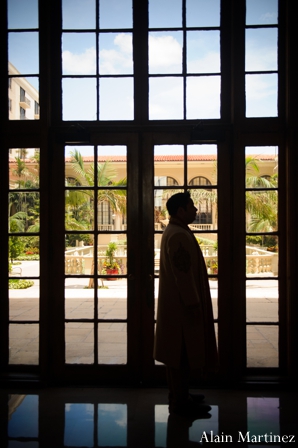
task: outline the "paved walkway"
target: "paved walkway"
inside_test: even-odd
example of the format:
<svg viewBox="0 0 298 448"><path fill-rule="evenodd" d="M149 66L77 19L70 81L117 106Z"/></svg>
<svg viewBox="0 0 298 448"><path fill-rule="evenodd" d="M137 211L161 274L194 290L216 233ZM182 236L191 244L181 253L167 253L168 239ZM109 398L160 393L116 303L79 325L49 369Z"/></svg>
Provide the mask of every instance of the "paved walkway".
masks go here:
<svg viewBox="0 0 298 448"><path fill-rule="evenodd" d="M247 354L249 367L276 367L278 363L278 328L273 326L257 325L247 326ZM247 280L247 321L278 321L278 301L277 280ZM126 343L127 326L126 322L100 322L98 329L99 363L110 364L117 364L126 363ZM67 322L65 326L66 350L66 363L93 363L94 332L93 323L85 322ZM23 363L28 364L38 364L38 324L25 325L21 324L17 325L10 324L10 363L15 364ZM65 319L94 319L94 289L86 289L88 279L70 278L66 280L65 295ZM98 289L98 318L103 320L114 319L125 321L127 317L127 288L125 279L103 282L109 289ZM39 319L39 281L35 281L34 287L21 290L10 290L10 320L15 321L26 320L30 321ZM38 262L27 262L21 264L23 276L30 276L39 267ZM217 281L210 281L210 285L214 314L217 319ZM158 289L158 278L155 282L156 296Z"/></svg>

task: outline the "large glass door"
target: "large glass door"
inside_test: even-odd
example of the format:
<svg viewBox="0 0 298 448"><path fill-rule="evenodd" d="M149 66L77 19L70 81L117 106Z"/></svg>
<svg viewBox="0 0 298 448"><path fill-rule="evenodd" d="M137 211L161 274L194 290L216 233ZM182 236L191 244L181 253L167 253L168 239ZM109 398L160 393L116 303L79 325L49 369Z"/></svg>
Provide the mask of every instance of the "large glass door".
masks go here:
<svg viewBox="0 0 298 448"><path fill-rule="evenodd" d="M130 380L135 381L139 374L139 349L140 339L137 334L139 327L138 310L141 304L136 292L140 287L138 258L140 253L138 245L140 231L138 221L139 212L137 139L131 135L119 136L103 135L99 145L66 143L62 145L56 145L52 162L52 168L55 173L55 181L50 186L50 208L53 212L50 244L53 257L50 276L56 281L48 285L52 292L49 304L49 313L52 323L50 344L53 352L52 367L53 376L66 379L83 379L87 376L93 381L103 380L108 381L120 377L125 381Z"/></svg>
<svg viewBox="0 0 298 448"><path fill-rule="evenodd" d="M85 147L65 146L65 153L65 280L65 364L127 364L127 191L127 146L93 146Z"/></svg>

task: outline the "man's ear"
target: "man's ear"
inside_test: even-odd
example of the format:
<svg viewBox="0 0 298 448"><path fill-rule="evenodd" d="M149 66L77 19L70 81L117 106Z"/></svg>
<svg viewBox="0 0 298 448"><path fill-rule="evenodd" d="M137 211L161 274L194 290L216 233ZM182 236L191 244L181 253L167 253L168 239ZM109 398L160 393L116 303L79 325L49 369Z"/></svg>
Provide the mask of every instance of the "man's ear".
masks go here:
<svg viewBox="0 0 298 448"><path fill-rule="evenodd" d="M185 210L181 205L177 210L176 216L180 217L183 216L184 216Z"/></svg>

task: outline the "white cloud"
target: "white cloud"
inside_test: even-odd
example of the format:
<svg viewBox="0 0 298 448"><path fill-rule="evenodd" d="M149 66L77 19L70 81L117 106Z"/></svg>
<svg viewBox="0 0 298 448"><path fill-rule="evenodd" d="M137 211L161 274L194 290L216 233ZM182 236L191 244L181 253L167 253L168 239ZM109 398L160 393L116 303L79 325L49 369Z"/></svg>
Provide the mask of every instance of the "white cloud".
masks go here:
<svg viewBox="0 0 298 448"><path fill-rule="evenodd" d="M115 48L109 49L104 48L99 52L100 70L100 74L133 74L132 53L132 36L128 34L121 33L116 35L113 42Z"/></svg>
<svg viewBox="0 0 298 448"><path fill-rule="evenodd" d="M86 49L84 53L78 54L71 53L70 51L63 51L62 55L63 67L63 73L66 74L74 74L72 75L82 74L86 75L91 74L96 74L96 51L94 47Z"/></svg>
<svg viewBox="0 0 298 448"><path fill-rule="evenodd" d="M167 77L165 78L153 78L150 80L149 91L149 119L183 119L183 89L182 78L175 78Z"/></svg>
<svg viewBox="0 0 298 448"><path fill-rule="evenodd" d="M255 44L247 46L246 55L246 71L256 71L277 70L277 53L276 49L272 49L272 47L263 47L259 48L258 42L253 42Z"/></svg>
<svg viewBox="0 0 298 448"><path fill-rule="evenodd" d="M149 62L150 72L153 73L159 72L164 73L166 68L166 72L177 72L177 71L181 73L182 69L182 47L178 41L174 37L170 35L166 36L153 36L152 33L149 37Z"/></svg>
<svg viewBox="0 0 298 448"><path fill-rule="evenodd" d="M261 14L261 18L260 23L269 23L273 24L277 23L277 16L276 12L268 12L262 15Z"/></svg>
<svg viewBox="0 0 298 448"><path fill-rule="evenodd" d="M246 75L246 117L256 117L277 116L277 75Z"/></svg>
<svg viewBox="0 0 298 448"><path fill-rule="evenodd" d="M187 63L187 69L188 73L218 73L220 70L220 57L219 53L214 52L210 52L205 55L206 56L199 58L201 59L191 60L191 61Z"/></svg>

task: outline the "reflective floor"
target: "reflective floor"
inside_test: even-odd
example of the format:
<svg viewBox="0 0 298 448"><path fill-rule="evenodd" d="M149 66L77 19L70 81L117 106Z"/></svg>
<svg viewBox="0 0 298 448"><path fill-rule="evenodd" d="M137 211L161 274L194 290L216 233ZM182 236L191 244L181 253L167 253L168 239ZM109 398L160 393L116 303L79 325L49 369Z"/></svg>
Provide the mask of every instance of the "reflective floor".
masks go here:
<svg viewBox="0 0 298 448"><path fill-rule="evenodd" d="M209 446L216 443L242 443L238 446L256 447L279 446L297 441L297 402L298 394L289 392L238 390L205 390L206 402L212 406L211 412L204 418L193 421L185 418L168 414L166 389L161 389L47 388L39 390L0 390L0 408L1 448L78 447L179 447Z"/></svg>

